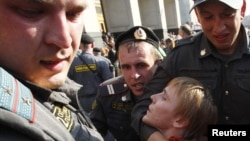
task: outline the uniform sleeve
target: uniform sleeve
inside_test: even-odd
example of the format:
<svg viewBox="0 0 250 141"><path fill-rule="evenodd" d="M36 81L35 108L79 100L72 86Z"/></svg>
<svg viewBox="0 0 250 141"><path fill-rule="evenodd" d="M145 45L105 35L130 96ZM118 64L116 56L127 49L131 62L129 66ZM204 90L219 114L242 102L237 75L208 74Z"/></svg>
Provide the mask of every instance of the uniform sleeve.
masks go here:
<svg viewBox="0 0 250 141"><path fill-rule="evenodd" d="M113 75L111 71L110 70L109 64L105 61L102 61L101 64L101 76L103 80L104 81L109 79L113 77Z"/></svg>
<svg viewBox="0 0 250 141"><path fill-rule="evenodd" d="M75 67L77 60L77 58L75 57L72 63L71 64L71 65L68 72L68 77L73 80L74 80L74 75Z"/></svg>
<svg viewBox="0 0 250 141"><path fill-rule="evenodd" d="M105 114L103 110L102 101L101 103L102 96L101 98L99 94L98 93L97 97L92 106L93 108L92 112L90 114L90 118L92 121L94 125L100 134L104 137L107 133L108 128L107 123L105 116Z"/></svg>
<svg viewBox="0 0 250 141"><path fill-rule="evenodd" d="M143 123L141 119L145 115L149 105L151 103L150 96L157 93L161 92L165 86L166 86L168 81L170 80L170 74L169 76L165 69L167 67L165 66L164 66L166 62L163 62L161 66L159 66L155 73L154 77L152 79L148 84L145 89L143 97L140 99L134 107L131 114L132 118L132 123L131 125L136 131L140 136L142 140L147 140L150 135L154 132L157 131L155 128L148 126Z"/></svg>

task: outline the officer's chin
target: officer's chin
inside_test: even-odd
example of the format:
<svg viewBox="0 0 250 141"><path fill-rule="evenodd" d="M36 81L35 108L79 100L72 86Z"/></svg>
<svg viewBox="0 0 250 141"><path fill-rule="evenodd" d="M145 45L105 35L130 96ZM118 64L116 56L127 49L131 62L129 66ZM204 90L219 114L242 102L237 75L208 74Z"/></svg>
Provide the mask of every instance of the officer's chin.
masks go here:
<svg viewBox="0 0 250 141"><path fill-rule="evenodd" d="M35 83L37 85L44 88L51 89L56 89L63 85L65 83L67 76L65 76L62 74L58 74L56 75L55 75L51 77L47 78L45 77L41 79L37 79Z"/></svg>
<svg viewBox="0 0 250 141"><path fill-rule="evenodd" d="M133 92L134 96L139 98L140 97L143 95L143 90L138 91L134 90Z"/></svg>

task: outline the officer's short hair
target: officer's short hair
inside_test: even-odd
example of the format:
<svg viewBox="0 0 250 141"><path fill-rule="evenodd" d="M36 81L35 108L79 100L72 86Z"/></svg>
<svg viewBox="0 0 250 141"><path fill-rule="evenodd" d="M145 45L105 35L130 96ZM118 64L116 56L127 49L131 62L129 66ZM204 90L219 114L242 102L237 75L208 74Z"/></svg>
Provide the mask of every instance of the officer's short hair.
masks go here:
<svg viewBox="0 0 250 141"><path fill-rule="evenodd" d="M95 52L101 52L101 49L97 47L94 47L93 50Z"/></svg>

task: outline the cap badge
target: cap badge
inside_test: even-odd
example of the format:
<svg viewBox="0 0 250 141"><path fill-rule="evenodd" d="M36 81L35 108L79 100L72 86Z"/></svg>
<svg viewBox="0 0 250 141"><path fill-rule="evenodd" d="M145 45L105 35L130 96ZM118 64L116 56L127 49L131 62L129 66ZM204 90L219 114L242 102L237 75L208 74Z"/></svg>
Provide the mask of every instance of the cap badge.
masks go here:
<svg viewBox="0 0 250 141"><path fill-rule="evenodd" d="M136 39L144 39L144 41L147 37L146 33L142 28L138 28L134 33L135 40Z"/></svg>

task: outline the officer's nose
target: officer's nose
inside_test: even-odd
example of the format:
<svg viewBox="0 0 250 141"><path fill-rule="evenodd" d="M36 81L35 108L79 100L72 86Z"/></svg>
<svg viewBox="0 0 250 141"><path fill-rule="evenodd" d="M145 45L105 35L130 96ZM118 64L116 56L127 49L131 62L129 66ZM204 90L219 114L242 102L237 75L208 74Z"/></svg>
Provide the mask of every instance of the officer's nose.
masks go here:
<svg viewBox="0 0 250 141"><path fill-rule="evenodd" d="M220 33L224 31L226 28L226 24L224 22L224 20L223 20L218 17L216 17L214 23L215 23L213 27L213 31L216 33Z"/></svg>
<svg viewBox="0 0 250 141"><path fill-rule="evenodd" d="M141 76L140 75L136 69L134 68L132 68L131 71L131 78L136 79L137 79Z"/></svg>
<svg viewBox="0 0 250 141"><path fill-rule="evenodd" d="M62 48L66 48L71 47L72 41L73 40L71 36L70 29L70 25L68 23L67 18L66 16L62 14L58 14L58 15L53 16L53 19L51 18L47 33L46 34L45 38L47 43L49 44L53 44L58 47Z"/></svg>

